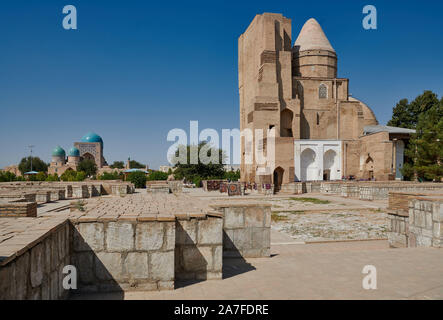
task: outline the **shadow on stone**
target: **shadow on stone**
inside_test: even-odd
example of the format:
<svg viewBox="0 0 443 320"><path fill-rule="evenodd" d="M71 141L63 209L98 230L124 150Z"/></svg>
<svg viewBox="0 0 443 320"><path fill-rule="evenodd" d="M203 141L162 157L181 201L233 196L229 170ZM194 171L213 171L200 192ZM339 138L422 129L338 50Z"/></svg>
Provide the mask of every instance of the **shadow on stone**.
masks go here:
<svg viewBox="0 0 443 320"><path fill-rule="evenodd" d="M239 251L225 231L223 231L223 279L225 279L241 274L254 270L256 270L256 268L245 260L242 256L241 252Z"/></svg>
<svg viewBox="0 0 443 320"><path fill-rule="evenodd" d="M207 277L208 262L202 254L197 246L195 237L196 233L197 222L196 218L191 220L177 221L176 226L175 264L175 289L191 285L200 282L205 281Z"/></svg>
<svg viewBox="0 0 443 320"><path fill-rule="evenodd" d="M77 295L94 293L112 293L112 300L124 299L124 291L115 278L122 277L123 271L123 253L100 252L95 252L85 240L75 227L71 225L73 246L71 254L71 264L77 268L77 290L72 290L71 295L75 296ZM105 295L104 299L107 299Z"/></svg>

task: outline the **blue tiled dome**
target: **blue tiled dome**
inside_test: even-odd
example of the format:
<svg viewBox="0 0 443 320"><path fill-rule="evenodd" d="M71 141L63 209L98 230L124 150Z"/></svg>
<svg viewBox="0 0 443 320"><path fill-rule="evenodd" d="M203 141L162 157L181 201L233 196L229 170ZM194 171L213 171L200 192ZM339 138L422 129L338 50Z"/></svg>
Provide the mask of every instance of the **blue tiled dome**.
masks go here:
<svg viewBox="0 0 443 320"><path fill-rule="evenodd" d="M78 148L74 147L73 147L69 150L68 155L68 156L73 157L78 157L80 156L80 152Z"/></svg>
<svg viewBox="0 0 443 320"><path fill-rule="evenodd" d="M90 132L88 133L82 137L81 142L87 142L91 143L94 142L98 142L102 144L100 145L103 145L103 141L101 137L97 134L93 132Z"/></svg>
<svg viewBox="0 0 443 320"><path fill-rule="evenodd" d="M57 147L53 149L52 154L52 156L61 157L65 157L66 154L64 149L59 146L57 146Z"/></svg>

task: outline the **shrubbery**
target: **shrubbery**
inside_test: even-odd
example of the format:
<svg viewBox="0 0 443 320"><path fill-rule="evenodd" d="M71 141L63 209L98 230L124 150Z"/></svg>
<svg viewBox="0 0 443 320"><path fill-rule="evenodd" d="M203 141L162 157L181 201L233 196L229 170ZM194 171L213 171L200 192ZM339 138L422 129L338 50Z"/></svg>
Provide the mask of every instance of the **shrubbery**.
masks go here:
<svg viewBox="0 0 443 320"><path fill-rule="evenodd" d="M224 177L224 179L227 179L231 181L238 181L240 178L240 170L235 171L231 170L233 171L226 171Z"/></svg>
<svg viewBox="0 0 443 320"><path fill-rule="evenodd" d="M52 175L48 175L46 179L46 181L58 181L60 180L57 174L55 173Z"/></svg>
<svg viewBox="0 0 443 320"><path fill-rule="evenodd" d="M105 172L102 174L97 176L97 179L100 180L122 180L123 178L123 174L116 171L112 171L114 172Z"/></svg>
<svg viewBox="0 0 443 320"><path fill-rule="evenodd" d="M76 181L82 181L86 179L86 173L82 171L67 170L60 176L60 180L65 182L67 181L71 182Z"/></svg>
<svg viewBox="0 0 443 320"><path fill-rule="evenodd" d="M134 184L136 188L146 188L146 184L147 178L145 173L140 171L136 171L129 174L127 180Z"/></svg>
<svg viewBox="0 0 443 320"><path fill-rule="evenodd" d="M17 180L22 177L18 177L14 174L10 172L6 171L0 171L0 182L5 182L19 181L21 180Z"/></svg>
<svg viewBox="0 0 443 320"><path fill-rule="evenodd" d="M167 180L168 176L168 174L164 172L158 171L152 171L147 178L148 181Z"/></svg>
<svg viewBox="0 0 443 320"><path fill-rule="evenodd" d="M44 161L37 157L32 157L32 169L33 171L42 172L47 172L48 166ZM31 157L25 157L27 158L22 158L18 166L19 169L22 174L31 171Z"/></svg>
<svg viewBox="0 0 443 320"><path fill-rule="evenodd" d="M97 170L97 166L94 160L86 159L82 161L81 161L78 166L78 168L77 166L78 172L83 172L87 175L86 176L92 177L96 174Z"/></svg>

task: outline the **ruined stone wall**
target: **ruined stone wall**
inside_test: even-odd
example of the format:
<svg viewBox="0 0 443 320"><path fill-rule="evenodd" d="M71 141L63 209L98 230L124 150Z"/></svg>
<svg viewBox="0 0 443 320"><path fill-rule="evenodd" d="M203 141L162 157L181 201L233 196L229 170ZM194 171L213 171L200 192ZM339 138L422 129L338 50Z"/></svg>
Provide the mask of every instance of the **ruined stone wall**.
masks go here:
<svg viewBox="0 0 443 320"><path fill-rule="evenodd" d="M422 197L409 201L409 241L408 243L409 247L432 247L443 248L443 199L434 200L431 198Z"/></svg>
<svg viewBox="0 0 443 320"><path fill-rule="evenodd" d="M357 182L345 181L327 182L315 181L313 182L297 182L286 185L284 185L282 191L296 194L305 193L321 193L339 195L344 197L357 198L361 200L383 200L388 199L390 193L421 193L423 192L443 190L443 183L421 183L400 181L382 182Z"/></svg>
<svg viewBox="0 0 443 320"><path fill-rule="evenodd" d="M223 220L221 215L219 216L209 216L200 218L187 216L179 216L176 223L175 267L175 279L196 279L200 280L213 279L222 279L223 235Z"/></svg>
<svg viewBox="0 0 443 320"><path fill-rule="evenodd" d="M387 231L389 244L391 247L402 248L408 247L409 229L409 219L408 215L403 215L393 212L389 212L387 218L388 216L388 227Z"/></svg>
<svg viewBox="0 0 443 320"><path fill-rule="evenodd" d="M37 217L37 203L35 202L0 202L0 217Z"/></svg>
<svg viewBox="0 0 443 320"><path fill-rule="evenodd" d="M236 204L232 203L225 206L213 206L218 210L223 213L224 217L223 226L223 256L228 258L239 257L270 257L270 236L271 214L271 205L262 205Z"/></svg>
<svg viewBox="0 0 443 320"><path fill-rule="evenodd" d="M175 237L175 220L163 221L129 221L122 220L112 221L99 221L91 222L79 220L74 223L75 228L73 234L73 264L77 267L79 274L79 284L78 291L83 292L99 292L145 290L161 290L174 288L174 259Z"/></svg>
<svg viewBox="0 0 443 320"><path fill-rule="evenodd" d="M21 300L25 299L34 300L52 300L63 299L67 297L68 291L63 288L62 283L64 275L63 272L63 267L70 264L70 231L68 220L38 237L36 241L31 242L23 249L7 259L0 262L0 300Z"/></svg>

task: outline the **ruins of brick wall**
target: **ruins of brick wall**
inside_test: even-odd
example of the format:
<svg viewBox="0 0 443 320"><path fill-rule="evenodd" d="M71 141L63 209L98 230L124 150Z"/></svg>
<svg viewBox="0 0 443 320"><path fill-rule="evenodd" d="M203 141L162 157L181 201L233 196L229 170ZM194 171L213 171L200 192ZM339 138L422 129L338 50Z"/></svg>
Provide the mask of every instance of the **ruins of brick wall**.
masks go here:
<svg viewBox="0 0 443 320"><path fill-rule="evenodd" d="M409 201L409 239L408 243L409 247L430 247L443 248L443 196L438 199L433 199L430 197L421 197Z"/></svg>
<svg viewBox="0 0 443 320"><path fill-rule="evenodd" d="M0 300L20 300L24 299L35 300L54 300L67 298L69 292L63 288L62 283L64 275L63 270L64 266L70 265L70 233L69 222L66 221L47 231L36 230L33 235L27 235L35 238L35 241L30 241L26 247L12 255L7 255L7 253L0 251L0 256L6 258L0 261Z"/></svg>
<svg viewBox="0 0 443 320"><path fill-rule="evenodd" d="M439 190L443 190L443 183L428 183L406 182L393 181L379 182L358 181L353 182L349 181L345 181L323 182L318 181L314 182L296 182L281 186L284 193L300 194L303 193L320 193L336 195L363 200L384 200L389 198L389 192L425 192Z"/></svg>
<svg viewBox="0 0 443 320"><path fill-rule="evenodd" d="M424 193L390 193L389 199L388 216L388 239L391 247L443 247L443 195L430 192L428 194Z"/></svg>
<svg viewBox="0 0 443 320"><path fill-rule="evenodd" d="M222 215L214 214L203 217L195 217L187 215L181 216L177 216L176 229L175 262L175 279L193 279L197 280L222 279L223 237L223 219Z"/></svg>
<svg viewBox="0 0 443 320"><path fill-rule="evenodd" d="M399 213L389 212L387 218L388 216L388 227L387 232L388 236L388 240L390 247L400 248L404 248L408 247L409 243L409 218L408 216L397 214Z"/></svg>
<svg viewBox="0 0 443 320"><path fill-rule="evenodd" d="M149 193L163 193L167 194L171 192L168 182L169 181L163 180L165 181L147 181L146 184L146 191Z"/></svg>
<svg viewBox="0 0 443 320"><path fill-rule="evenodd" d="M35 202L0 202L0 217L37 217L37 203Z"/></svg>
<svg viewBox="0 0 443 320"><path fill-rule="evenodd" d="M79 292L109 292L114 291L151 290L174 289L174 258L175 236L175 221L170 219L153 221L133 221L119 220L113 221L99 220L95 222L83 221L81 218L74 222L72 263L78 267L79 275Z"/></svg>
<svg viewBox="0 0 443 320"><path fill-rule="evenodd" d="M238 203L238 204L231 203L225 206L217 205L212 206L217 210L223 213L224 218L223 223L223 256L228 258L243 257L270 257L270 236L271 214L271 205L263 205L259 206L255 205Z"/></svg>
<svg viewBox="0 0 443 320"><path fill-rule="evenodd" d="M121 214L116 213L118 201L108 207L115 210L109 211L100 207L91 211L71 212L70 217L62 216L52 216L44 218L45 224L31 218L21 218L35 223L34 228L18 234L9 245L7 239L0 247L0 279L0 299L57 299L66 298L69 291L62 289L62 281L65 276L62 272L63 267L70 264L76 267L78 279L78 292L97 292L149 290L172 290L176 279L222 279L223 257L270 257L270 228L271 216L270 205L261 205L233 203L215 206L216 210L205 213L188 215L172 214L151 214L142 212L138 215L123 210Z"/></svg>
<svg viewBox="0 0 443 320"><path fill-rule="evenodd" d="M183 182L181 181L168 181L169 188L171 193L177 194L178 193L182 193L183 187Z"/></svg>

